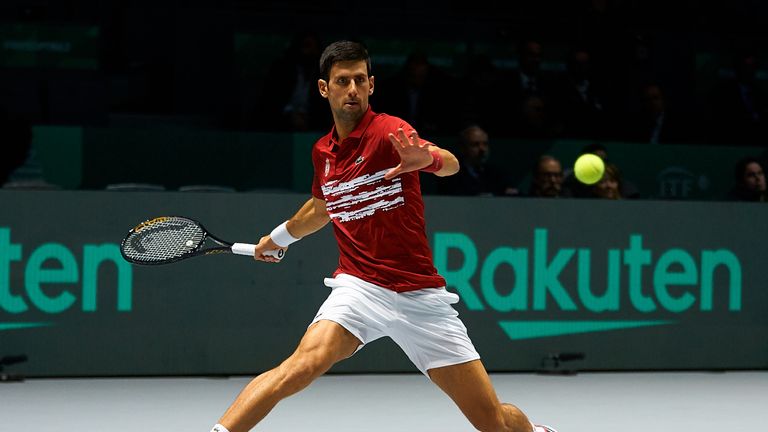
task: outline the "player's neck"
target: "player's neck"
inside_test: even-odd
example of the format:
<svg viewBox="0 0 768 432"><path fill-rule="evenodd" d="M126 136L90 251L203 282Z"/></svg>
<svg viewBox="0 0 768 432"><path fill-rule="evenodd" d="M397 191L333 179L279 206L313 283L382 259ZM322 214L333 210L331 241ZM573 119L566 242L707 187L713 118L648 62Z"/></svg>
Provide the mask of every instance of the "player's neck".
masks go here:
<svg viewBox="0 0 768 432"><path fill-rule="evenodd" d="M338 139L340 143L347 138L356 127L357 123L339 120L340 119L336 119L335 124L335 128Z"/></svg>

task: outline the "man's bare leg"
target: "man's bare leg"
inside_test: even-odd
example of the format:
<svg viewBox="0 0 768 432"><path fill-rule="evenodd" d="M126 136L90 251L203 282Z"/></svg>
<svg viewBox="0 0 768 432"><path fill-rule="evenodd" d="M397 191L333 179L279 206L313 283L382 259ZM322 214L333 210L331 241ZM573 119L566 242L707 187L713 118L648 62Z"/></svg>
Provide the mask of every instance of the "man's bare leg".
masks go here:
<svg viewBox="0 0 768 432"><path fill-rule="evenodd" d="M504 404L499 401L486 370L479 359L465 363L428 370L430 378L452 399L475 428L484 432L532 432L532 425L526 416L516 407L510 404Z"/></svg>
<svg viewBox="0 0 768 432"><path fill-rule="evenodd" d="M361 343L357 338L337 323L325 320L321 320L308 328L295 352L277 367L258 376L248 384L218 422L232 432L244 432L250 430L270 412L279 401L305 388L314 380L326 372L333 364L352 355Z"/></svg>

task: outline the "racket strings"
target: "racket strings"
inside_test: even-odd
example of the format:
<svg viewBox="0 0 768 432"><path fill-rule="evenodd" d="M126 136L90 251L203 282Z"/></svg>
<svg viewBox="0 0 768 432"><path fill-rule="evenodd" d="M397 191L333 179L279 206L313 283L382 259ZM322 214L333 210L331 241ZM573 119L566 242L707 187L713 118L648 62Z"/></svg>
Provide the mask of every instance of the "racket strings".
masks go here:
<svg viewBox="0 0 768 432"><path fill-rule="evenodd" d="M181 257L186 254L193 252L205 241L206 235L204 231L200 226L185 220L176 220L172 219L144 227L140 230L131 234L125 241L123 247L126 256L136 261L145 262L158 262Z"/></svg>

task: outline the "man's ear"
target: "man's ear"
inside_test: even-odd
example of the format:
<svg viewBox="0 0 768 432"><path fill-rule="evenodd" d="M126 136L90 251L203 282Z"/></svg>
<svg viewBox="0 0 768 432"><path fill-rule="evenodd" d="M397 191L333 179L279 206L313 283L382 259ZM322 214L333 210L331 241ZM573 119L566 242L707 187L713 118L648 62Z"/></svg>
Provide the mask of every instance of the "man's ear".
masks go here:
<svg viewBox="0 0 768 432"><path fill-rule="evenodd" d="M324 80L319 78L318 83L318 89L320 94L323 98L327 98L328 96L328 83Z"/></svg>
<svg viewBox="0 0 768 432"><path fill-rule="evenodd" d="M371 76L369 79L370 86L369 91L369 96L373 94L374 90L374 76Z"/></svg>

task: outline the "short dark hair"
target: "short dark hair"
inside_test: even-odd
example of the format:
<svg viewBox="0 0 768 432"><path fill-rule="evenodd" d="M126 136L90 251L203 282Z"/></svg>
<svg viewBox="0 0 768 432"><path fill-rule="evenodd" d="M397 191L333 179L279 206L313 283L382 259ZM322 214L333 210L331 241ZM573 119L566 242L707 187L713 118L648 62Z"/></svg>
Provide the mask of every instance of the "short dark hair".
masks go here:
<svg viewBox="0 0 768 432"><path fill-rule="evenodd" d="M367 66L367 72L370 77L371 73L371 62L366 46L360 42L345 40L340 40L332 43L326 47L321 56L320 61L320 78L327 81L330 75L330 71L333 65L339 62L346 61L365 61Z"/></svg>

